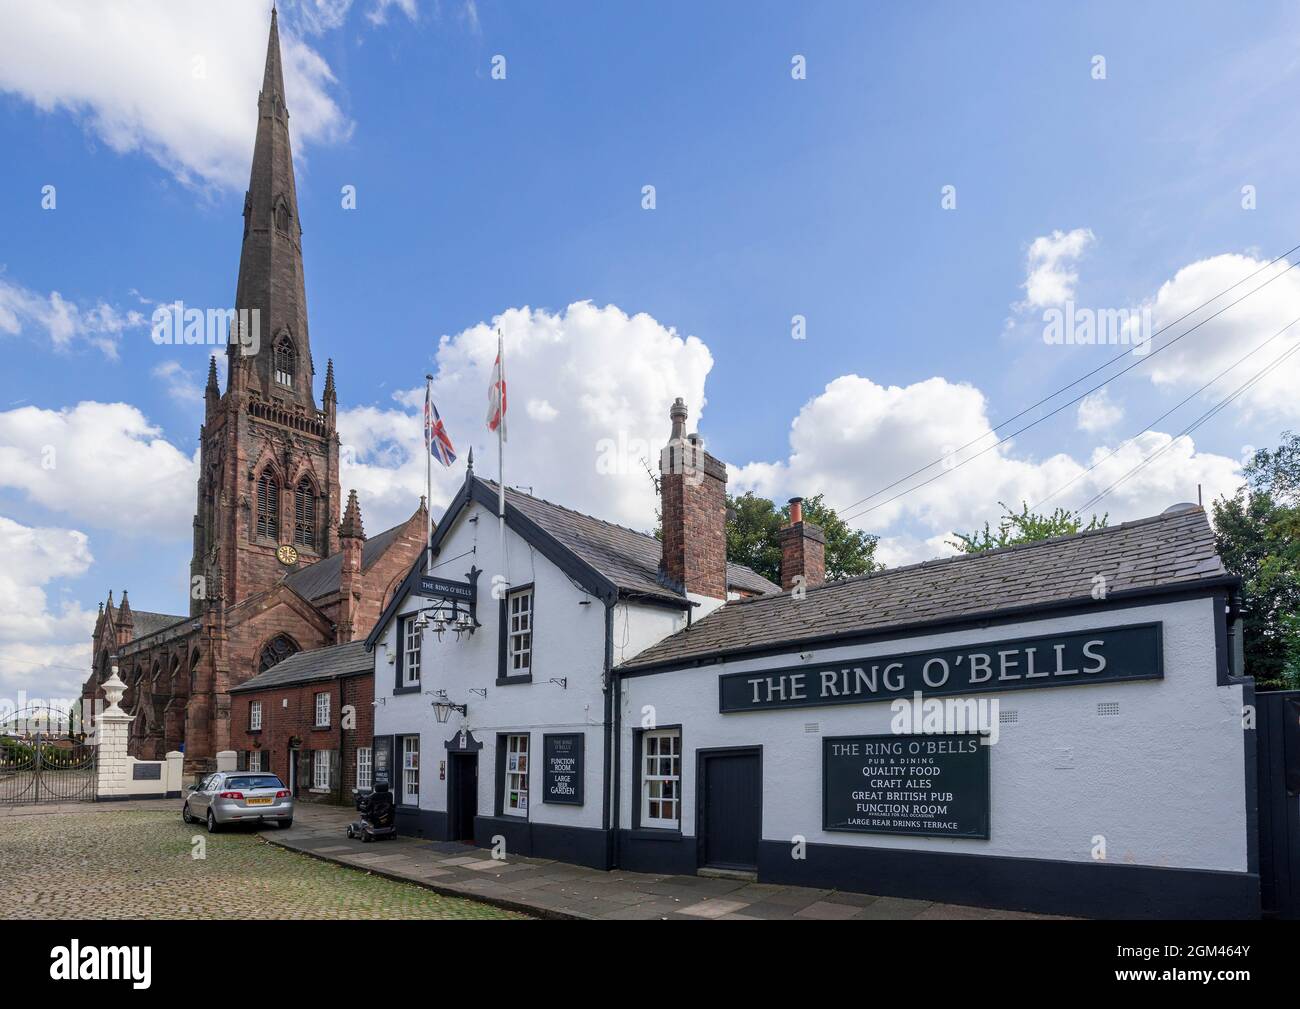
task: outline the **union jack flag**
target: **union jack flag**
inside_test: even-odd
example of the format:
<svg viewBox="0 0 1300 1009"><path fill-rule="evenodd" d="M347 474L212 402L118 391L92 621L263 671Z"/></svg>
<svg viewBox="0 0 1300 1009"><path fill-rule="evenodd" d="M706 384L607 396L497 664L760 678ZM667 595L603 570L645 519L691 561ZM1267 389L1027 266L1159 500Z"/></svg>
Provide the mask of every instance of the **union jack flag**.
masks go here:
<svg viewBox="0 0 1300 1009"><path fill-rule="evenodd" d="M438 412L431 399L429 387L426 385L426 399L424 409L424 429L426 446L431 455L443 465L449 467L456 459L454 448Z"/></svg>

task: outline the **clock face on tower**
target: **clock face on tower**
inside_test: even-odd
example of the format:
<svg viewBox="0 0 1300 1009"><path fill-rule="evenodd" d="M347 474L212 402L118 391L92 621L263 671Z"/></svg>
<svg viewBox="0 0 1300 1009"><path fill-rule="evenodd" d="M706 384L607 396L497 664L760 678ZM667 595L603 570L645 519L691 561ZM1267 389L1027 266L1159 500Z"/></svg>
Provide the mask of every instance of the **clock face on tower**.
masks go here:
<svg viewBox="0 0 1300 1009"><path fill-rule="evenodd" d="M277 559L285 566L292 566L297 563L299 556L296 548L288 544L284 544L279 546L276 552Z"/></svg>

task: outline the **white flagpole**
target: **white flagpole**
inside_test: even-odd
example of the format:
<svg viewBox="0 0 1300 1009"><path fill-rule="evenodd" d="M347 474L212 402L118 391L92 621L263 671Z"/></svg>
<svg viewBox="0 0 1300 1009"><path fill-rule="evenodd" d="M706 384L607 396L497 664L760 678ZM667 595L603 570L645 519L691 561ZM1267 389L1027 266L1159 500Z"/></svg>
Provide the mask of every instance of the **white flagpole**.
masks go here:
<svg viewBox="0 0 1300 1009"><path fill-rule="evenodd" d="M426 373L426 384L425 447L426 468L426 574L432 569L432 548L431 544L432 532L431 503L431 453L430 425L432 414L431 389L432 375Z"/></svg>
<svg viewBox="0 0 1300 1009"><path fill-rule="evenodd" d="M502 566L502 572L508 581L508 574L505 570L505 494L504 471L504 454L506 398L506 382L504 370L503 338L501 330L498 329L499 394L501 411L498 426L499 487L498 496L500 562Z"/></svg>

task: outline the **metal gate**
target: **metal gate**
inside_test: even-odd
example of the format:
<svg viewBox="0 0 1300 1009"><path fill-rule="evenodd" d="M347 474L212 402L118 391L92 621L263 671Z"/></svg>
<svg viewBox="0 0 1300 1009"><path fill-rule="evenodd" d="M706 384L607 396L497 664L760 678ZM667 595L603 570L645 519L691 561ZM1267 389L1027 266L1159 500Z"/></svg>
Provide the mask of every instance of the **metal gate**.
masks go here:
<svg viewBox="0 0 1300 1009"><path fill-rule="evenodd" d="M1266 916L1300 920L1300 690L1262 692L1256 695L1260 858L1262 911Z"/></svg>
<svg viewBox="0 0 1300 1009"><path fill-rule="evenodd" d="M26 708L0 721L0 805L21 805L95 800L97 788L97 745L86 741L86 733L78 730L75 716L55 708Z"/></svg>

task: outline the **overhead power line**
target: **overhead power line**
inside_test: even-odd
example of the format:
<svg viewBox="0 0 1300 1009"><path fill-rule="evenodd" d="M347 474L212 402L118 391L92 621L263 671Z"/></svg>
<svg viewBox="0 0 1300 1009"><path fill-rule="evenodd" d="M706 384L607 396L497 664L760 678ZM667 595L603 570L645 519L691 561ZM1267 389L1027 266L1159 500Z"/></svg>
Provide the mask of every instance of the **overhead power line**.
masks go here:
<svg viewBox="0 0 1300 1009"><path fill-rule="evenodd" d="M1171 441L1144 459L1116 481L1089 500L1075 512L1080 515L1084 511L1093 507L1105 497L1176 444L1178 440L1196 430L1256 384L1280 365L1300 351L1300 344L1285 352L1236 389L1233 393L1205 412L1171 439Z"/></svg>
<svg viewBox="0 0 1300 1009"><path fill-rule="evenodd" d="M1220 379L1283 335L1300 321L1298 316L1231 365L1224 369L1199 388L1149 423L1143 429L1121 443L1103 457L1040 500L1031 510L1036 512L1039 508L1119 453L1123 448L1154 428L1158 424L1199 395Z"/></svg>
<svg viewBox="0 0 1300 1009"><path fill-rule="evenodd" d="M868 495L840 509L841 516L847 520L867 514L935 480L1008 440L1012 435L927 480L869 508L856 512L852 510L935 466L943 463L1082 382L1133 353L1139 345L1134 345L953 450L879 488ZM1289 264L1285 269L1154 350L1065 405L1069 406L1148 360L1280 278L1300 264ZM1297 244L1199 305L1155 331L1147 345L1156 338L1300 249ZM1058 413L1062 407L1019 429L1016 433L1020 433Z"/></svg>

